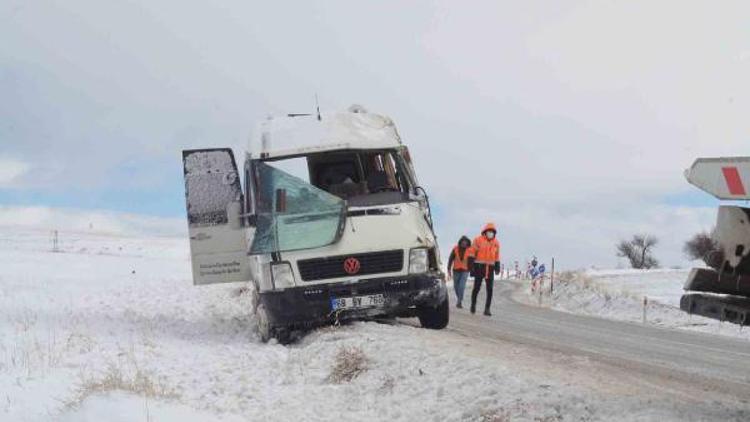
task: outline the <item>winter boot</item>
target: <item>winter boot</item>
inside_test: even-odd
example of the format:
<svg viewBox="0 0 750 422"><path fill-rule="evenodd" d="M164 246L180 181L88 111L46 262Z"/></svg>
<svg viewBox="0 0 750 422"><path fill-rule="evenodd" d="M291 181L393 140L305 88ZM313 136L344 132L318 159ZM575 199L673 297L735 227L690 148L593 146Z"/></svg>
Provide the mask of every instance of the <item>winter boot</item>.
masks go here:
<svg viewBox="0 0 750 422"><path fill-rule="evenodd" d="M470 311L473 315L474 314L476 313L476 305L474 302L471 304Z"/></svg>
<svg viewBox="0 0 750 422"><path fill-rule="evenodd" d="M490 313L490 308L488 307L486 307L484 311L484 315L488 316L492 316L491 311Z"/></svg>
<svg viewBox="0 0 750 422"><path fill-rule="evenodd" d="M463 307L461 302L458 302L456 306L457 308L462 309Z"/></svg>

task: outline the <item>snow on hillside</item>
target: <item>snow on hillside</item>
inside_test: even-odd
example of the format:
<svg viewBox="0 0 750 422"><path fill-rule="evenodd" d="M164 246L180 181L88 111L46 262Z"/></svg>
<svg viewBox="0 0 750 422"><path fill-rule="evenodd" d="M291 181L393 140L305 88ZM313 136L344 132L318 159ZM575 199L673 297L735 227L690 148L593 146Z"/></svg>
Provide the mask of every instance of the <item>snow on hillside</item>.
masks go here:
<svg viewBox="0 0 750 422"><path fill-rule="evenodd" d="M548 284L545 285L543 303L556 309L568 312L641 323L643 319L643 298L647 298L647 324L668 328L678 328L750 339L750 333L733 324L724 324L718 321L684 313L679 308L680 299L684 292L683 287L690 271L685 269L671 269L637 270L628 269L624 270L591 270L559 274L556 280L552 297L548 295ZM538 298L527 289L519 297L530 303L537 303Z"/></svg>
<svg viewBox="0 0 750 422"><path fill-rule="evenodd" d="M184 236L187 232L187 225L184 218L167 218L98 210L86 210L59 208L54 208L39 206L12 206L0 205L0 227L55 230L62 230L70 232L128 235L169 236Z"/></svg>
<svg viewBox="0 0 750 422"><path fill-rule="evenodd" d="M397 324L362 323L316 330L289 347L258 342L249 293L238 284L197 287L191 285L187 241L183 238L116 236L86 231L60 231L60 252L52 252L50 231L0 226L0 421L84 421L331 420L607 420L636 407L635 420L654 411L619 397L609 397L578 389L575 384L519 372L514 365L490 354L472 354L466 340L447 331L433 331Z"/></svg>

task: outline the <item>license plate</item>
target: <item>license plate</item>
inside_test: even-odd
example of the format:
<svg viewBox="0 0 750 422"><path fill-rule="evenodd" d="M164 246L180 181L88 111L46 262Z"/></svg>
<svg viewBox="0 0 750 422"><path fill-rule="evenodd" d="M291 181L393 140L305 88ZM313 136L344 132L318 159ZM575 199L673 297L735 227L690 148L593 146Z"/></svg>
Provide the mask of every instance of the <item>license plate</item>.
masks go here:
<svg viewBox="0 0 750 422"><path fill-rule="evenodd" d="M385 298L383 294L378 294L374 295L358 296L351 297L331 298L331 306L333 310L348 309L354 309L374 307L379 307L385 305Z"/></svg>

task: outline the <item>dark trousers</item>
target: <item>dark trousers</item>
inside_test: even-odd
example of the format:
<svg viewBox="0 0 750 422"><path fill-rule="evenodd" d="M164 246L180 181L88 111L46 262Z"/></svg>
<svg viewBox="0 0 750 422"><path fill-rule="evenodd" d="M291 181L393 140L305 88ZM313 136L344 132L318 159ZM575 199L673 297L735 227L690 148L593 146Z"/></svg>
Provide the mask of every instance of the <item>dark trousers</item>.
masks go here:
<svg viewBox="0 0 750 422"><path fill-rule="evenodd" d="M476 308L477 297L481 289L482 281L486 281L486 302L485 309L490 309L493 293L493 288L494 280L491 278L485 278L481 276L479 277L475 277L474 282L472 293L472 297L471 308L474 309Z"/></svg>

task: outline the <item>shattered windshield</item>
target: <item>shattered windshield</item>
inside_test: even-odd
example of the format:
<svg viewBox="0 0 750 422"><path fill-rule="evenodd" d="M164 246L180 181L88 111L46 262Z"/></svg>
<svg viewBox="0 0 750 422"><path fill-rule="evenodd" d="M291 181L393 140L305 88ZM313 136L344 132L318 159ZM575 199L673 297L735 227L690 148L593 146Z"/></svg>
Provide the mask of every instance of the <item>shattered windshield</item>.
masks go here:
<svg viewBox="0 0 750 422"><path fill-rule="evenodd" d="M316 248L335 243L339 238L344 225L346 204L343 200L320 189L267 163L257 161L254 165L256 188L256 232L250 250L250 254L259 254Z"/></svg>
<svg viewBox="0 0 750 422"><path fill-rule="evenodd" d="M396 149L387 150L341 150L278 158L264 161L264 163L295 177L319 189L346 201L349 207L374 206L406 202L411 200L410 193L415 185L400 150Z"/></svg>

